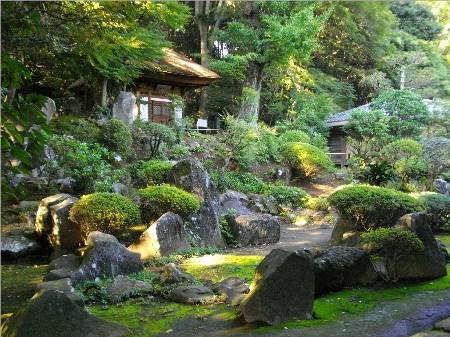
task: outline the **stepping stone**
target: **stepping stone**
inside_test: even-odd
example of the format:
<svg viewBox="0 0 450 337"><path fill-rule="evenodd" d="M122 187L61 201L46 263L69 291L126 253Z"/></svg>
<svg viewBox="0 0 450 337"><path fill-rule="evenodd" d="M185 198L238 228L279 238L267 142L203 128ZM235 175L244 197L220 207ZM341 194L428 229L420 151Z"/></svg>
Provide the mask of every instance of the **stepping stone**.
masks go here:
<svg viewBox="0 0 450 337"><path fill-rule="evenodd" d="M171 292L170 297L173 301L181 303L190 304L197 304L201 303L202 304L209 303L213 302L215 298L214 294L212 290L206 287L198 285L191 285L187 286L181 286L176 288Z"/></svg>

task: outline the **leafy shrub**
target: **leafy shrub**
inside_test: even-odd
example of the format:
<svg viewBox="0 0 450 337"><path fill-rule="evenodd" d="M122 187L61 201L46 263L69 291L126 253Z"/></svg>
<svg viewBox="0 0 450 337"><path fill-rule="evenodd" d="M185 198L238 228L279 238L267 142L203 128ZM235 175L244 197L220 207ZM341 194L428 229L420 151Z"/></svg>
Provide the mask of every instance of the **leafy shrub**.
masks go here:
<svg viewBox="0 0 450 337"><path fill-rule="evenodd" d="M362 169L362 176L364 180L370 184L380 185L385 183L389 181L394 177L394 173L391 164L384 160L380 160L369 164ZM354 172L356 172L359 170L354 168L353 166ZM355 159L352 163L356 163Z"/></svg>
<svg viewBox="0 0 450 337"><path fill-rule="evenodd" d="M295 142L308 143L310 142L310 138L305 132L298 130L289 130L279 135L278 140L280 144L285 144Z"/></svg>
<svg viewBox="0 0 450 337"><path fill-rule="evenodd" d="M304 207L317 211L327 211L330 206L330 205L327 198L321 197L310 197L306 199Z"/></svg>
<svg viewBox="0 0 450 337"><path fill-rule="evenodd" d="M70 210L69 215L70 220L80 225L82 230L82 234L86 238L91 231L99 231L114 234L120 230L125 229L140 222L141 218L139 208L128 198L119 194L102 192L84 195L76 202Z"/></svg>
<svg viewBox="0 0 450 337"><path fill-rule="evenodd" d="M256 193L262 193L266 186L264 182L253 174L248 172L226 171L222 174L218 171L210 171L210 178L216 185L220 191L224 191L228 189L234 190L245 194Z"/></svg>
<svg viewBox="0 0 450 337"><path fill-rule="evenodd" d="M401 216L405 214L423 210L423 206L417 200L405 193L386 188L366 185L355 185L348 186L335 192L328 197L330 204L334 206L347 223L351 223L355 225L355 229L359 229L368 230L380 227L388 227L393 225Z"/></svg>
<svg viewBox="0 0 450 337"><path fill-rule="evenodd" d="M177 139L175 131L165 125L151 122L146 122L139 119L134 121L132 128L132 134L133 142L139 157L145 159L153 158L159 154L163 144L169 147L175 144Z"/></svg>
<svg viewBox="0 0 450 337"><path fill-rule="evenodd" d="M82 118L77 116L72 116L68 115L52 119L50 123L50 126L54 134L63 136L64 135L69 135L80 141L88 143L94 143L99 141L100 135L100 129L97 125L95 121L86 118Z"/></svg>
<svg viewBox="0 0 450 337"><path fill-rule="evenodd" d="M427 166L427 174L429 178L431 184L435 178L442 174L450 169L450 139L443 137L430 137L422 140L423 150L423 156Z"/></svg>
<svg viewBox="0 0 450 337"><path fill-rule="evenodd" d="M93 188L94 192L113 192L113 185L116 183L121 183L128 186L131 182L131 178L129 173L126 168L121 168L119 169L114 169L108 174L102 177L101 180L96 181Z"/></svg>
<svg viewBox="0 0 450 337"><path fill-rule="evenodd" d="M139 195L141 198L141 207L146 218L151 219L156 219L165 213L170 211L183 217L195 212L200 208L200 202L193 194L171 185L165 184L159 185L149 186L144 189L139 190Z"/></svg>
<svg viewBox="0 0 450 337"><path fill-rule="evenodd" d="M147 184L161 184L167 182L168 174L173 166L173 164L159 160L150 160L142 165L142 166L137 172L138 177L142 180Z"/></svg>
<svg viewBox="0 0 450 337"><path fill-rule="evenodd" d="M60 136L56 136L48 143L55 153L56 159L47 161L47 170L56 176L70 177L74 179L74 190L78 192L87 192L92 191L96 181L102 180L104 177L109 175L112 169L111 165L106 161L111 159L112 154L100 145L96 144L90 144L67 138Z"/></svg>
<svg viewBox="0 0 450 337"><path fill-rule="evenodd" d="M111 119L101 126L101 130L100 139L102 144L111 151L116 153L127 159L132 158L134 154L133 151L133 143L131 131L129 127L122 121L117 119Z"/></svg>
<svg viewBox="0 0 450 337"><path fill-rule="evenodd" d="M388 273L387 277L395 282L398 280L397 273L397 267L402 258L408 256L413 253L423 251L424 247L423 243L415 233L408 230L404 230L397 227L391 228L381 228L364 233L361 236L361 242L370 253L377 255L383 258Z"/></svg>
<svg viewBox="0 0 450 337"><path fill-rule="evenodd" d="M419 194L418 198L425 206L427 213L431 215L433 227L434 230L450 230L450 197L439 193L431 192L424 192Z"/></svg>
<svg viewBox="0 0 450 337"><path fill-rule="evenodd" d="M166 156L170 159L174 159L176 160L180 159L185 158L191 155L191 152L187 146L183 143L179 143L169 148L165 151Z"/></svg>
<svg viewBox="0 0 450 337"><path fill-rule="evenodd" d="M238 242L234 236L230 226L228 222L225 217L226 216L221 216L219 219L219 226L223 239L224 237L225 243L229 246L235 246L239 243Z"/></svg>
<svg viewBox="0 0 450 337"><path fill-rule="evenodd" d="M305 198L309 195L305 191L298 187L292 186L288 186L280 184L266 184L264 190L262 191L264 195L272 197L280 204L284 205L288 205L296 207L303 205Z"/></svg>
<svg viewBox="0 0 450 337"><path fill-rule="evenodd" d="M282 147L282 154L285 160L290 166L301 174L306 177L312 177L317 175L322 172L334 172L334 165L330 159L324 151L312 145L305 143L298 142L296 143L288 143Z"/></svg>

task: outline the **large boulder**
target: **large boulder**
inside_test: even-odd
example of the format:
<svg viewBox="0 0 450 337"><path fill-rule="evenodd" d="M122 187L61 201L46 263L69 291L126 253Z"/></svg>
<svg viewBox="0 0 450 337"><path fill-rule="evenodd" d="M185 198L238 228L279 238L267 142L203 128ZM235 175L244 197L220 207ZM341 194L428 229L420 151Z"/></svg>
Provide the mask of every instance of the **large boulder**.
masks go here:
<svg viewBox="0 0 450 337"><path fill-rule="evenodd" d="M241 303L240 307L244 317L247 322L265 322L271 324L277 324L294 320L307 319L311 319L312 315L314 296L314 288L315 278L313 257L308 251L300 251L292 252L280 249L273 249L258 266L256 270L256 276L250 292Z"/></svg>
<svg viewBox="0 0 450 337"><path fill-rule="evenodd" d="M24 306L7 321L2 326L2 336L7 337L55 337L59 336L72 337L84 337L88 336L97 337L112 337L131 336L131 332L128 328L121 325L100 319L92 315L68 298L66 294L60 291L44 290L39 292Z"/></svg>
<svg viewBox="0 0 450 337"><path fill-rule="evenodd" d="M226 303L234 306L240 304L250 289L249 285L244 281L246 280L236 277L229 277L219 282L212 285L212 290L217 294L224 296Z"/></svg>
<svg viewBox="0 0 450 337"><path fill-rule="evenodd" d="M361 248L333 246L322 251L317 251L314 258L315 276L315 292L316 296L331 292L337 291L349 286L362 285L370 284L375 282L377 278L377 274L374 269L370 260L370 255Z"/></svg>
<svg viewBox="0 0 450 337"><path fill-rule="evenodd" d="M266 244L278 242L280 238L280 221L276 217L266 214L243 214L241 215L227 214L226 219L231 229L233 236L241 246Z"/></svg>
<svg viewBox="0 0 450 337"><path fill-rule="evenodd" d="M57 111L56 108L55 101L48 97L47 96L47 101L46 101L44 106L42 107L41 111L45 114L47 122L48 123L50 122L53 116L56 112Z"/></svg>
<svg viewBox="0 0 450 337"><path fill-rule="evenodd" d="M35 231L39 237L46 237L52 233L52 220L51 216L50 207L59 203L71 197L71 196L67 194L62 193L51 196L45 198L40 201L38 209L36 216Z"/></svg>
<svg viewBox="0 0 450 337"><path fill-rule="evenodd" d="M84 307L84 301L82 297L75 293L74 289L69 278L63 278L56 280L43 282L37 285L37 290L51 290L60 292L64 293L67 297L79 306Z"/></svg>
<svg viewBox="0 0 450 337"><path fill-rule="evenodd" d="M187 235L184 228L183 222L180 216L171 212L168 212L164 214L157 220L142 234L137 243L133 244L129 247L130 250L140 254L143 260L154 257L158 257L167 255L190 248L190 245L187 239Z"/></svg>
<svg viewBox="0 0 450 337"><path fill-rule="evenodd" d="M131 125L134 119L134 115L133 114L136 101L135 95L131 92L120 91L118 96L115 101L112 108L112 114L113 118L123 121L127 124Z"/></svg>
<svg viewBox="0 0 450 337"><path fill-rule="evenodd" d="M207 172L199 162L191 159L185 159L178 162L171 170L168 175L168 181L172 184L196 195L201 201L200 209L194 214L189 217L189 225L187 229L190 231L192 236L200 246L211 246L224 247L225 244L220 231L219 222L219 196L214 186L211 181Z"/></svg>
<svg viewBox="0 0 450 337"><path fill-rule="evenodd" d="M27 255L30 255L39 252L40 248L39 243L34 240L32 240L20 233L13 233L11 234L2 235L1 242L1 254L2 258L9 259L13 259Z"/></svg>
<svg viewBox="0 0 450 337"><path fill-rule="evenodd" d="M422 252L418 252L402 257L400 263L397 263L397 275L399 279L407 280L422 279L431 279L447 275L445 258L431 230L428 215L424 213L411 213L403 216L398 220L397 226L406 230L410 230L416 234L422 242L424 246L424 250Z"/></svg>
<svg viewBox="0 0 450 337"><path fill-rule="evenodd" d="M80 282L88 280L93 280L107 278L113 278L118 275L126 275L136 273L143 270L143 264L140 258L140 254L131 251L121 244L118 241L114 236L95 231L90 233L88 237L88 247L81 263L80 267L71 273L70 277L74 285Z"/></svg>
<svg viewBox="0 0 450 337"><path fill-rule="evenodd" d="M221 194L219 198L220 202L220 213L223 214L235 213L238 214L250 214L253 212L249 208L249 198L245 194L235 191L231 190L227 190L225 193Z"/></svg>
<svg viewBox="0 0 450 337"><path fill-rule="evenodd" d="M449 195L450 197L450 190L449 185L447 181L443 179L435 179L433 182L433 186L434 186L437 192L445 195Z"/></svg>

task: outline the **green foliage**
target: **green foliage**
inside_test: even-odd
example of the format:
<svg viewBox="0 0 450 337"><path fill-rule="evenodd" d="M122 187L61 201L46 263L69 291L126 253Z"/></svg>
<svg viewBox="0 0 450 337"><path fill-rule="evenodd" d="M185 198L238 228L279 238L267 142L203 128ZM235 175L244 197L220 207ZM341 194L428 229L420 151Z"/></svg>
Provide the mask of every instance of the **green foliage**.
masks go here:
<svg viewBox="0 0 450 337"><path fill-rule="evenodd" d="M366 185L351 185L343 188L335 192L328 197L329 202L340 214L344 218L346 222L354 224L355 229L369 230L381 227L388 227L394 225L402 215L423 210L423 206L417 200L405 193L386 188Z"/></svg>
<svg viewBox="0 0 450 337"><path fill-rule="evenodd" d="M161 184L167 182L168 174L174 165L170 163L158 160L151 160L144 163L141 168L137 172L137 176L143 181L147 184Z"/></svg>
<svg viewBox="0 0 450 337"><path fill-rule="evenodd" d="M94 184L93 191L96 192L114 192L113 187L114 183L120 183L126 186L130 184L131 180L130 173L126 168L119 168L117 169L113 169L101 178L101 180L97 180Z"/></svg>
<svg viewBox="0 0 450 337"><path fill-rule="evenodd" d="M375 109L380 109L388 115L388 122L389 132L392 136L402 138L416 138L420 135L423 128L430 120L430 114L426 106L423 102L421 97L411 91L405 90L390 90L381 94L371 103L371 107Z"/></svg>
<svg viewBox="0 0 450 337"><path fill-rule="evenodd" d="M310 178L325 172L334 172L334 166L330 159L324 151L312 145L305 143L298 142L296 143L289 143L284 145L281 150L284 159L292 168L296 170L305 177Z"/></svg>
<svg viewBox="0 0 450 337"><path fill-rule="evenodd" d="M133 144L136 149L138 156L143 159L147 159L152 158L160 154L161 147L164 145L169 147L175 144L177 139L175 131L165 125L151 122L146 122L138 119L133 122L132 130Z"/></svg>
<svg viewBox="0 0 450 337"><path fill-rule="evenodd" d="M450 139L443 137L431 137L429 138L425 138L422 140L423 150L423 157L426 163L428 171L428 175L430 183L441 174L450 169Z"/></svg>
<svg viewBox="0 0 450 337"><path fill-rule="evenodd" d="M305 199L308 195L304 190L298 187L292 186L288 186L281 184L266 184L263 193L265 195L271 197L276 200L278 204L291 206L294 207L298 207L303 205Z"/></svg>
<svg viewBox="0 0 450 337"><path fill-rule="evenodd" d="M55 174L61 175L64 177L70 177L74 179L74 187L76 191L81 192L92 191L96 182L101 180L110 174L112 167L108 162L112 155L106 149L95 143L91 144L86 143L60 136L56 136L48 143L56 155L56 159L47 161L47 169Z"/></svg>
<svg viewBox="0 0 450 337"><path fill-rule="evenodd" d="M391 165L387 160L380 160L372 161L371 163L360 168L358 169L363 171L362 176L363 180L370 184L381 185L388 182L394 178L394 172ZM355 164L355 161L351 162ZM355 169L354 165L352 168Z"/></svg>
<svg viewBox="0 0 450 337"><path fill-rule="evenodd" d="M223 239L224 237L225 243L229 246L235 246L239 243L238 242L234 236L230 226L228 222L225 217L226 216L221 216L219 219L219 226Z"/></svg>
<svg viewBox="0 0 450 337"><path fill-rule="evenodd" d="M330 206L330 203L329 203L327 198L323 197L310 197L306 199L304 207L317 211L327 211Z"/></svg>
<svg viewBox="0 0 450 337"><path fill-rule="evenodd" d="M386 145L381 152L381 157L392 165L394 171L402 186L405 186L412 179L416 179L425 174L426 170L426 165L422 158L422 145L414 140L408 139L400 139Z"/></svg>
<svg viewBox="0 0 450 337"><path fill-rule="evenodd" d="M395 282L398 281L397 272L397 267L403 257L407 257L410 255L424 250L424 246L422 242L414 232L400 228L395 227L391 228L380 228L361 234L361 243L373 254L381 256L384 260L388 274L388 277Z"/></svg>
<svg viewBox="0 0 450 337"><path fill-rule="evenodd" d="M54 134L61 135L61 136L68 135L73 136L77 140L88 143L94 143L99 141L100 135L100 130L95 121L89 119L76 116L65 115L55 118L53 118L50 123L50 126Z"/></svg>
<svg viewBox="0 0 450 337"><path fill-rule="evenodd" d="M131 131L129 127L122 121L117 119L111 119L101 126L100 141L106 148L113 152L118 154L124 158L128 159L133 157L133 141Z"/></svg>
<svg viewBox="0 0 450 337"><path fill-rule="evenodd" d="M283 144L295 142L308 143L310 142L310 138L305 132L298 130L288 130L279 135L278 140L280 144Z"/></svg>
<svg viewBox="0 0 450 337"><path fill-rule="evenodd" d="M234 190L245 194L258 193L262 193L266 186L264 182L253 174L248 172L230 171L228 170L222 173L218 171L210 171L210 179L214 182L220 191L224 191L228 189Z"/></svg>
<svg viewBox="0 0 450 337"><path fill-rule="evenodd" d="M391 6L391 10L399 20L399 25L401 29L417 37L417 38L430 41L436 38L442 28L437 21L430 9L423 5L419 4L414 0L395 0Z"/></svg>
<svg viewBox="0 0 450 337"><path fill-rule="evenodd" d="M450 197L439 193L429 192L423 192L418 195L418 199L425 205L426 212L431 215L433 226L433 230L437 231L450 229Z"/></svg>
<svg viewBox="0 0 450 337"><path fill-rule="evenodd" d="M100 231L106 233L115 234L122 230L126 230L127 228L137 224L141 220L139 208L134 204L132 200L119 194L102 192L84 195L74 204L69 213L69 219L74 222L80 225L83 237L87 238L88 234L93 231Z"/></svg>
<svg viewBox="0 0 450 337"><path fill-rule="evenodd" d="M165 213L170 211L184 217L197 211L200 207L200 202L194 194L185 191L177 187L166 184L149 186L147 188L139 190L138 194L141 198L141 207L146 218L154 220L158 218Z"/></svg>

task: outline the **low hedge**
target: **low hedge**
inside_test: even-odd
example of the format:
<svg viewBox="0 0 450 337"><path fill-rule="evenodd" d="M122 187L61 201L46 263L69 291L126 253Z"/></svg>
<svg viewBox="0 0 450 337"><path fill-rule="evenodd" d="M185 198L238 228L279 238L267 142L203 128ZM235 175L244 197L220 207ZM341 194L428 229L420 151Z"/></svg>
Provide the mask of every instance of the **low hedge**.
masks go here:
<svg viewBox="0 0 450 337"><path fill-rule="evenodd" d="M329 203L334 207L347 223L354 224L356 230L369 230L381 227L388 227L393 226L400 217L405 214L424 210L423 205L417 200L408 194L391 189L366 185L355 185L348 186L331 194L328 198Z"/></svg>
<svg viewBox="0 0 450 337"><path fill-rule="evenodd" d="M155 185L142 189L140 189L138 193L141 199L141 207L145 220L155 220L165 213L170 211L183 217L193 213L200 208L200 202L195 195L174 186L166 184Z"/></svg>
<svg viewBox="0 0 450 337"><path fill-rule="evenodd" d="M282 155L286 163L292 168L302 175L308 178L316 176L320 173L325 172L332 172L335 170L334 165L326 153L322 149L306 143L298 142L285 144L281 147Z"/></svg>
<svg viewBox="0 0 450 337"><path fill-rule="evenodd" d="M280 184L267 184L264 192L263 193L264 195L269 196L275 199L278 204L290 206L294 207L298 207L303 205L308 195L304 190L298 187L292 186L288 186Z"/></svg>
<svg viewBox="0 0 450 337"><path fill-rule="evenodd" d="M147 184L159 184L166 183L168 178L168 173L173 168L173 164L159 160L150 160L145 162L141 168L137 172L138 178Z"/></svg>
<svg viewBox="0 0 450 337"><path fill-rule="evenodd" d="M137 205L134 204L132 200L124 196L114 193L100 192L82 196L73 206L70 210L69 215L69 219L81 226L83 238L86 238L91 231L100 231L106 233L115 234L120 230L138 224L141 220L140 211Z"/></svg>

